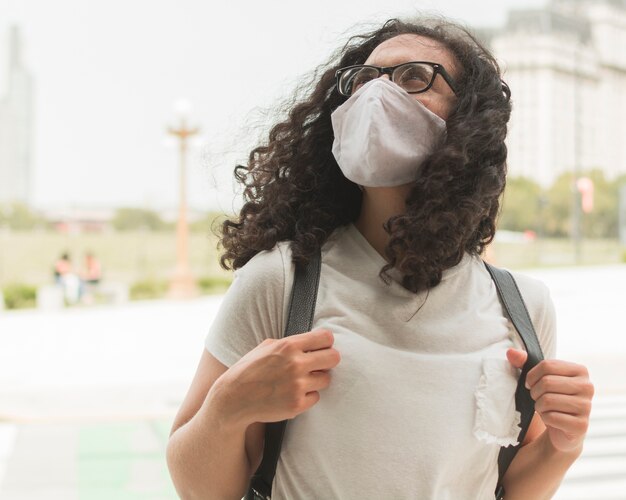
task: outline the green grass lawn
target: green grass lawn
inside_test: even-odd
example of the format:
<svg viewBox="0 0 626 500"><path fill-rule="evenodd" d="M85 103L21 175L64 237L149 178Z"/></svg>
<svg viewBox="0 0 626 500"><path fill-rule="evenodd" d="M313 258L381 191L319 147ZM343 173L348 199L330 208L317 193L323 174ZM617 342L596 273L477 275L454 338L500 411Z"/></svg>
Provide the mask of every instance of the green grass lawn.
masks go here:
<svg viewBox="0 0 626 500"><path fill-rule="evenodd" d="M0 287L15 282L36 285L52 282L52 268L55 261L64 250L70 252L75 264L80 266L84 251L92 250L101 261L104 272L105 280L124 283L131 285L139 281L168 279L174 269L175 251L175 234L171 232L134 232L68 235L44 232L26 232L0 233ZM493 247L497 264L514 269L534 267L574 265L574 245L569 240L547 239L530 243L516 242L496 242ZM218 263L217 238L207 233L191 233L190 238L190 260L193 273L198 278L214 277L219 278L230 277L233 273L221 269ZM615 240L585 240L582 245L581 264L588 265L618 263L624 259L624 250Z"/></svg>
<svg viewBox="0 0 626 500"><path fill-rule="evenodd" d="M576 251L572 241L565 239L545 239L532 242L494 242L493 249L495 264L512 269L519 269L541 267L552 267L582 265L606 265L626 262L626 249L620 246L618 240L584 240L580 246L578 263L576 257Z"/></svg>
<svg viewBox="0 0 626 500"><path fill-rule="evenodd" d="M151 279L160 280L168 278L173 273L175 257L175 234L171 232L135 232L79 234L69 235L47 232L17 232L0 234L0 286L15 282L39 285L52 282L52 271L55 260L65 251L69 252L75 266L81 266L84 252L90 250L100 259L105 280L130 284L139 281ZM231 273L220 268L218 262L217 239L211 235L203 233L191 233L190 238L190 263L192 271L197 278L209 276L228 277Z"/></svg>

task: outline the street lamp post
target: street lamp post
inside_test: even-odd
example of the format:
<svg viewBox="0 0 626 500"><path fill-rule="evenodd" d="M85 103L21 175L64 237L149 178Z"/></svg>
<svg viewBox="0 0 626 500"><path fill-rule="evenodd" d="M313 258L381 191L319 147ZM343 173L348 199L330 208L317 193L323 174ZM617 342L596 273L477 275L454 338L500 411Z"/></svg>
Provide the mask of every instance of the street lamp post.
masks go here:
<svg viewBox="0 0 626 500"><path fill-rule="evenodd" d="M189 267L189 231L187 219L186 178L186 157L190 138L200 132L198 127L188 127L187 118L189 106L186 102L180 102L177 106L177 112L179 119L178 127L168 127L168 133L176 137L179 142L180 166L180 184L179 207L176 232L176 263L175 270L169 285L168 297L176 299L190 298L198 295L197 287Z"/></svg>

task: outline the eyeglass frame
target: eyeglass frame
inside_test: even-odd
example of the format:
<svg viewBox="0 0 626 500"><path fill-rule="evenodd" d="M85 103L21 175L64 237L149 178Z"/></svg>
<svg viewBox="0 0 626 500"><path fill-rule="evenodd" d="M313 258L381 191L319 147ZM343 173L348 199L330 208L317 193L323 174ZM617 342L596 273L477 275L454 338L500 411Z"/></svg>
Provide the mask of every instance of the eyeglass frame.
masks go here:
<svg viewBox="0 0 626 500"><path fill-rule="evenodd" d="M416 63L429 65L433 68L433 72L430 83L423 89L418 91L407 92L411 94L416 94L428 91L432 86L437 75L440 74L446 82L455 95L458 95L458 88L457 84L453 78L445 69L441 64L428 61L410 61L394 66L384 67L362 64L349 66L338 69L335 74L336 82L336 87L339 94L345 97L350 97L350 95L343 94L340 90L340 80L341 74L350 69L355 68L363 68L367 67L376 69L379 73L378 78L385 74L389 75L391 82L393 77L393 73L396 69L405 65L414 64Z"/></svg>

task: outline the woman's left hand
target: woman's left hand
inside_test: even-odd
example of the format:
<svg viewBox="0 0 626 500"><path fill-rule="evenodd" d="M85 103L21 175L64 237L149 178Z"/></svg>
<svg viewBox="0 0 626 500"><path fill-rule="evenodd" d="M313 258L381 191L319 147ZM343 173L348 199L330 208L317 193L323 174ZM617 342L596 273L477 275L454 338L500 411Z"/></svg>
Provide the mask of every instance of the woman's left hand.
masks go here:
<svg viewBox="0 0 626 500"><path fill-rule="evenodd" d="M582 365L555 359L551 359L542 361L529 371L526 378L526 386L530 391L531 396L535 403L535 410L540 416L546 427L551 444L556 450L566 452L580 449L588 429L592 398L594 393L594 387L590 380L587 368ZM516 349L507 349L507 358L512 365L521 369L527 359L527 352Z"/></svg>

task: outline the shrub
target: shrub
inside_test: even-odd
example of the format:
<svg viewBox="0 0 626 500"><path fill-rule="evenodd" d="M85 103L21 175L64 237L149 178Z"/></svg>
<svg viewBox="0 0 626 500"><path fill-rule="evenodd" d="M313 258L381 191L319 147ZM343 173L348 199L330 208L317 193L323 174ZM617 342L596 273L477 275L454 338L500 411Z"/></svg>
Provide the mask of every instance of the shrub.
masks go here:
<svg viewBox="0 0 626 500"><path fill-rule="evenodd" d="M232 278L228 277L212 276L203 277L198 280L197 284L203 294L215 294L224 293L229 287L232 282Z"/></svg>
<svg viewBox="0 0 626 500"><path fill-rule="evenodd" d="M165 296L168 286L167 281L151 279L135 282L131 287L129 293L131 301L132 300L153 299Z"/></svg>
<svg viewBox="0 0 626 500"><path fill-rule="evenodd" d="M162 298L166 296L169 285L167 280L146 279L135 283L130 287L130 296L131 300L155 299ZM209 276L198 279L196 283L202 294L215 294L224 293L228 288L232 282L232 278L215 276Z"/></svg>
<svg viewBox="0 0 626 500"><path fill-rule="evenodd" d="M33 308L36 304L37 288L32 285L17 283L6 285L3 289L4 301L7 309L14 309Z"/></svg>

